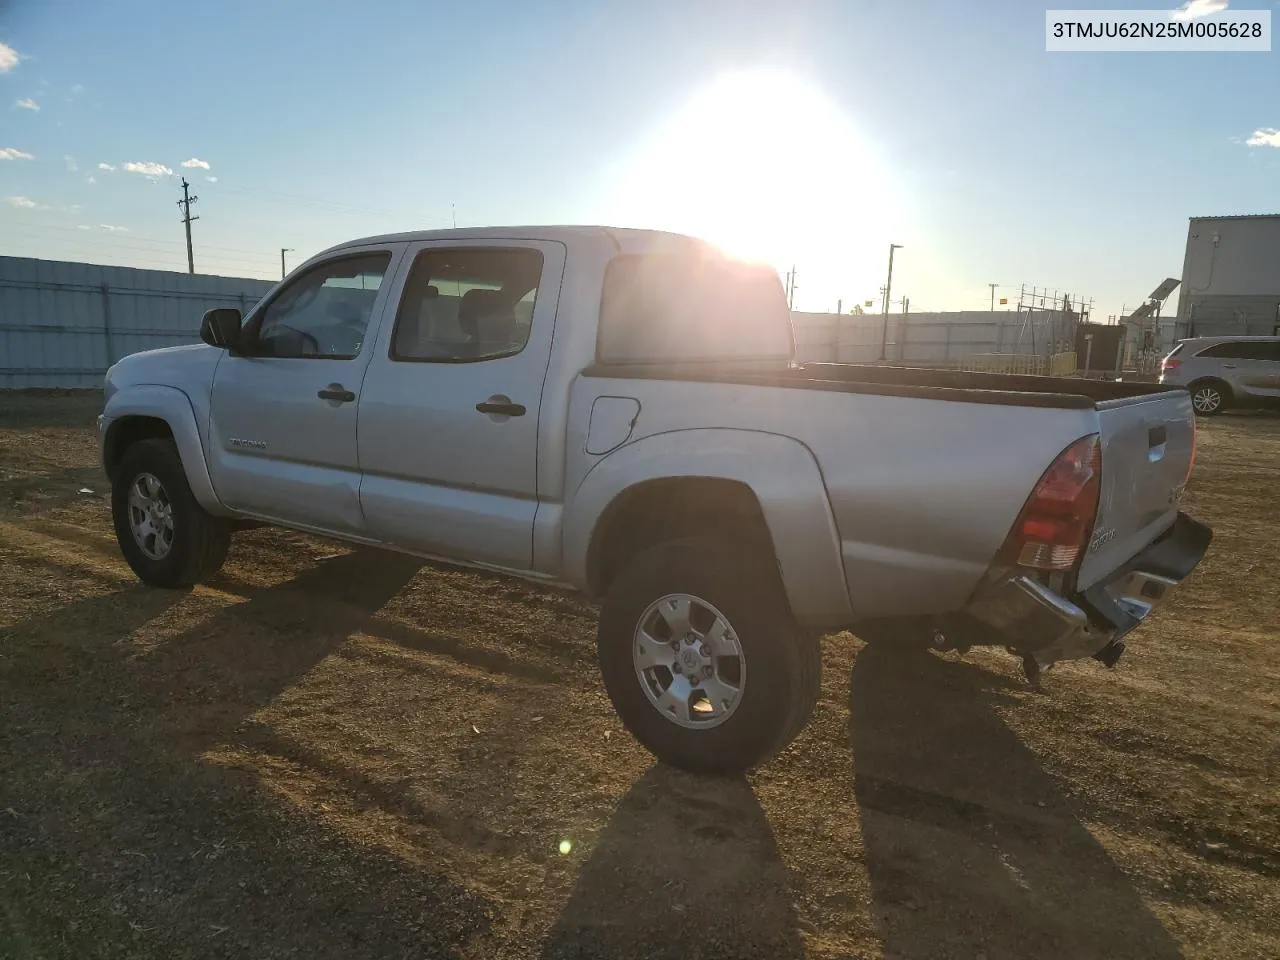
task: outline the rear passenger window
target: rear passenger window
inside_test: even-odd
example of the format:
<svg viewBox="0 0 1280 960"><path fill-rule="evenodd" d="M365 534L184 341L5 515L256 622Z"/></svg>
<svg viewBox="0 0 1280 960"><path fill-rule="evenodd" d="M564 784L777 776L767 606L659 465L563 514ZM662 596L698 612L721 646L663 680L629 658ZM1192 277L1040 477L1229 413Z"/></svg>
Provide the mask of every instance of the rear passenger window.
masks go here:
<svg viewBox="0 0 1280 960"><path fill-rule="evenodd" d="M397 314L390 355L393 360L428 362L471 362L510 356L521 352L528 341L542 264L542 254L534 249L461 248L423 251L415 260L408 277Z"/></svg>
<svg viewBox="0 0 1280 960"><path fill-rule="evenodd" d="M1198 357L1228 359L1269 360L1280 360L1280 341L1236 341L1215 344L1199 352Z"/></svg>

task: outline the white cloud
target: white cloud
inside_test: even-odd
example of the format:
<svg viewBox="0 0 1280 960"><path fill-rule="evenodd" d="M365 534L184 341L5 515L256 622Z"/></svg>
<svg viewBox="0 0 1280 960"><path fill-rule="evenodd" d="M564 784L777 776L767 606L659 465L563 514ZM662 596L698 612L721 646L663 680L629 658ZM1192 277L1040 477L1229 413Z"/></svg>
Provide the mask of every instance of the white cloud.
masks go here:
<svg viewBox="0 0 1280 960"><path fill-rule="evenodd" d="M207 170L210 169L210 164L206 161L194 157L182 162L181 166L185 168L199 168Z"/></svg>
<svg viewBox="0 0 1280 960"><path fill-rule="evenodd" d="M85 88L82 84L76 83L71 88L71 92L73 96L77 96L83 93Z"/></svg>
<svg viewBox="0 0 1280 960"><path fill-rule="evenodd" d="M40 206L34 201L24 196L8 196L4 200L15 208L28 209L35 209Z"/></svg>
<svg viewBox="0 0 1280 960"><path fill-rule="evenodd" d="M173 175L173 170L165 165L155 162L127 162L122 165L125 171L142 174L150 177L169 176Z"/></svg>
<svg viewBox="0 0 1280 960"><path fill-rule="evenodd" d="M1248 146L1256 147L1267 146L1280 148L1280 129L1274 128L1258 128L1246 142Z"/></svg>
<svg viewBox="0 0 1280 960"><path fill-rule="evenodd" d="M15 101L14 106L18 108L26 109L35 112L39 112L40 108L39 104L32 98L27 98Z"/></svg>
<svg viewBox="0 0 1280 960"><path fill-rule="evenodd" d="M66 207L64 211L73 213L81 211L81 205L77 204L73 204Z"/></svg>
<svg viewBox="0 0 1280 960"><path fill-rule="evenodd" d="M15 49L0 41L0 73L5 73L14 69L22 58Z"/></svg>
<svg viewBox="0 0 1280 960"><path fill-rule="evenodd" d="M0 160L27 160L34 159L32 155L12 147L4 147L0 149Z"/></svg>
<svg viewBox="0 0 1280 960"><path fill-rule="evenodd" d="M126 227L107 224L100 224L101 229L114 233L117 232L128 232L128 228Z"/></svg>
<svg viewBox="0 0 1280 960"><path fill-rule="evenodd" d="M1228 8L1230 0L1187 0L1173 12L1173 18L1177 20L1190 20L1208 16Z"/></svg>
<svg viewBox="0 0 1280 960"><path fill-rule="evenodd" d="M77 225L77 229L84 231L88 231L92 229L91 225L81 224Z"/></svg>
<svg viewBox="0 0 1280 960"><path fill-rule="evenodd" d="M208 176L204 179L211 183L215 183L219 180L217 176Z"/></svg>
<svg viewBox="0 0 1280 960"><path fill-rule="evenodd" d="M104 171L113 172L117 169L115 166L105 162L100 162L97 166L98 169Z"/></svg>
<svg viewBox="0 0 1280 960"><path fill-rule="evenodd" d="M89 184L97 184L96 176L90 175L85 178L85 182Z"/></svg>
<svg viewBox="0 0 1280 960"><path fill-rule="evenodd" d="M77 163L74 157L70 155L64 155L63 159L69 172L75 172L79 169Z"/></svg>

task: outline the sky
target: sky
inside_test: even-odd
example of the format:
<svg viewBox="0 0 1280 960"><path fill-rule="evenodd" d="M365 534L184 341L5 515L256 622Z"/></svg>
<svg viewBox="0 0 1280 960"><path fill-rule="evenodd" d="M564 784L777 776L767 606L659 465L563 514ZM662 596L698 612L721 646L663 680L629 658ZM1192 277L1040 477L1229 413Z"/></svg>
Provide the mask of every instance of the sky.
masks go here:
<svg viewBox="0 0 1280 960"><path fill-rule="evenodd" d="M497 224L593 223L670 229L702 235L736 253L796 271L796 309L826 310L880 298L889 243L897 243L892 298L908 297L911 310L986 309L994 282L1013 305L1022 283L1093 298L1096 320L1135 306L1165 277L1180 275L1189 216L1280 212L1280 53L1046 53L1044 7L1021 0L740 0L368 2L192 0L172 9L132 0L0 0L0 254L186 270L180 179L191 184L196 272L278 278L283 247L290 268L333 243L388 231ZM1168 9L1173 3L1092 1L1094 9ZM1236 0L1230 9L1270 9L1272 0ZM1225 6L1224 0L1196 0L1197 10Z"/></svg>

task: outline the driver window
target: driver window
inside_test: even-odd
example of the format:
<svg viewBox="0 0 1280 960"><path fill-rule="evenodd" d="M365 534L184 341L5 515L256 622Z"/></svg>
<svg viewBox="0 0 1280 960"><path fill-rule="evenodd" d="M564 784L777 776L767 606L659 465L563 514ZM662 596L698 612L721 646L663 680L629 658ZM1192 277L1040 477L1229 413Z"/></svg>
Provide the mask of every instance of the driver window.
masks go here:
<svg viewBox="0 0 1280 960"><path fill-rule="evenodd" d="M299 276L277 294L261 313L256 333L254 355L275 357L352 359L359 354L370 322L374 302L390 261L390 253L375 253L345 258L323 264Z"/></svg>

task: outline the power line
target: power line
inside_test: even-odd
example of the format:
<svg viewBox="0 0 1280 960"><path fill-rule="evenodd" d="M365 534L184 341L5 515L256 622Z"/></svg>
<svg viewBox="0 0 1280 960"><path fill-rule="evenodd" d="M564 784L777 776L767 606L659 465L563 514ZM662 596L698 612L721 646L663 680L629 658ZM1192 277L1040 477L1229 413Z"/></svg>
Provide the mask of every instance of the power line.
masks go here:
<svg viewBox="0 0 1280 960"><path fill-rule="evenodd" d="M199 219L199 215L192 217L190 210L191 204L196 202L199 198L189 196L189 182L183 177L181 182L183 193L183 199L177 203L184 212L183 222L185 227L187 259L188 263L188 273L194 274L193 252L192 247L191 226L192 220Z"/></svg>
<svg viewBox="0 0 1280 960"><path fill-rule="evenodd" d="M55 224L34 223L30 220L9 220L8 223L39 230L56 230L60 233L73 233L85 239L93 239L97 235L91 230L83 230L76 227L61 227ZM217 247L207 242L200 250L219 250L231 253L250 253L265 260L275 261L275 253L263 250L249 250L245 247ZM145 237L130 232L128 237L122 238L131 243L158 243L165 247L182 246L182 241L160 237ZM116 243L116 238L109 241L102 237L102 242ZM51 242L58 238L50 236Z"/></svg>
<svg viewBox="0 0 1280 960"><path fill-rule="evenodd" d="M79 243L72 241L59 246L74 248L59 256L36 258L61 260L70 257L89 259L93 258L94 262L108 261L103 265L134 266L147 263L147 268L160 268L168 270L180 270L182 255L180 251L155 250L143 248L128 248L115 244L99 242ZM216 270L225 271L226 275L239 276L247 272L262 274L264 280L272 268L256 262L242 267L236 260L215 257L203 257L204 262L211 265ZM4 239L46 240L33 234L7 233ZM9 255L21 257L31 257L30 250L22 250Z"/></svg>

